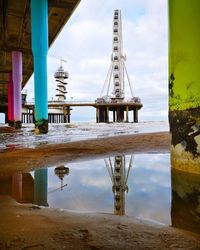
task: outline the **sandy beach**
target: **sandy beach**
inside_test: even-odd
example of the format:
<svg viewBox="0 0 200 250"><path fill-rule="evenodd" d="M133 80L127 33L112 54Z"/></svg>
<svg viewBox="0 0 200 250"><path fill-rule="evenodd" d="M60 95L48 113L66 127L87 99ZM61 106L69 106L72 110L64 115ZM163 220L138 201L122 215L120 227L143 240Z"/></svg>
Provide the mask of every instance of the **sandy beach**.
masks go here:
<svg viewBox="0 0 200 250"><path fill-rule="evenodd" d="M33 170L37 168L47 167L61 164L66 163L72 161L77 161L82 159L102 157L108 155L116 155L119 153L159 153L169 152L169 132L155 132L153 133L149 133L129 135L116 136L105 138L92 139L70 142L53 144L43 145L37 147L33 149L31 148L18 149L18 148L5 151L0 153L0 158L1 174L3 175L10 174L17 171L20 172L20 171L24 172Z"/></svg>
<svg viewBox="0 0 200 250"><path fill-rule="evenodd" d="M0 196L1 209L0 232L0 249L124 249L200 249L200 235L179 229L136 219L132 217L115 215L102 213L78 213L61 209L56 209L40 207L30 204L23 205L17 203L10 197ZM34 162L31 166L31 170L56 164L83 159L127 152L144 153L155 152L153 153L169 152L169 132L160 132L158 133L151 133L121 136L75 142L71 142L53 145L46 145L38 147L34 149L18 149L1 153L0 163L2 176L10 174L16 170L24 172L30 171L30 162Z"/></svg>

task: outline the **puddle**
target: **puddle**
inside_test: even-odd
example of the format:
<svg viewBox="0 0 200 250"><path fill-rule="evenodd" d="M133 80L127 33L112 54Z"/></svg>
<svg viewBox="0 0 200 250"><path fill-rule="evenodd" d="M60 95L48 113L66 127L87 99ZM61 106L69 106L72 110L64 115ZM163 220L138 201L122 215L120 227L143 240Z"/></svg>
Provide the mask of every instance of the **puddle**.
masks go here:
<svg viewBox="0 0 200 250"><path fill-rule="evenodd" d="M0 195L10 195L16 199L19 203L32 203L44 206L81 212L92 212L107 213L132 216L136 218L173 226L196 232L200 232L199 226L200 220L200 177L178 172L170 169L170 154L138 154L132 155L119 155L108 158L68 163L67 165L51 167L47 169L40 169L30 173L16 174L10 177L0 177Z"/></svg>
<svg viewBox="0 0 200 250"><path fill-rule="evenodd" d="M158 155L154 154L143 154L141 155L121 155L114 157L89 161L68 164L69 174L64 177L63 181L63 185L67 185L62 190L57 188L62 184L54 172L55 168L48 169L48 204L52 207L58 207L72 210L97 212L123 214L149 220L153 220L170 225L171 223L170 217L171 195L171 184L169 164L169 154Z"/></svg>

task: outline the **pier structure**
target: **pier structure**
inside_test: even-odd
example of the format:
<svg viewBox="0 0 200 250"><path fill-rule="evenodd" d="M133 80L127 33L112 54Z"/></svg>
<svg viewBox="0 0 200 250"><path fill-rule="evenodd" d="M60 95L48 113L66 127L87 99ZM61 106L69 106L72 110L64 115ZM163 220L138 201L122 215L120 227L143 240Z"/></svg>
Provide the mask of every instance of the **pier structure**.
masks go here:
<svg viewBox="0 0 200 250"><path fill-rule="evenodd" d="M70 110L71 110L70 106L63 106L64 102L65 104L66 96L66 92L67 94L66 87L67 83L64 79L68 79L69 75L67 71L65 71L62 65L62 58L61 60L61 64L57 71L56 71L54 75L57 85L57 89L56 87L57 95L56 93L57 100L55 101L49 101L48 104L48 122L51 123L70 123ZM54 105L54 104L59 104L55 106Z"/></svg>
<svg viewBox="0 0 200 250"><path fill-rule="evenodd" d="M127 183L129 174L132 167L133 156L131 154L131 157L129 163L128 168L126 168L126 156L124 155L114 156L114 163L111 158L105 159L104 160L111 180L113 185L112 187L112 191L114 196L114 214L119 215L125 215L125 192L128 192L128 187Z"/></svg>
<svg viewBox="0 0 200 250"><path fill-rule="evenodd" d="M114 10L113 27L113 37L112 48L111 63L99 98L95 101L96 105L96 122L110 122L109 117L109 111L112 112L113 122L129 122L129 111L133 111L133 122L138 122L138 110L142 108L142 104L140 98L134 96L133 91L132 85L127 71L125 63L126 57L123 53L122 27L121 11L119 10ZM128 82L131 96L126 102L125 98L125 78ZM109 92L112 85L112 93Z"/></svg>
<svg viewBox="0 0 200 250"><path fill-rule="evenodd" d="M48 0L41 0L19 1L10 0L8 1L1 1L0 6L0 14L2 18L2 24L0 28L0 32L2 35L0 41L0 54L1 58L0 65L0 112L5 114L7 124L16 128L20 128L22 121L22 112L21 92L31 76L34 72L34 103L35 129L37 133L48 133L48 112L47 81L47 55L49 46L53 43L55 39L68 20L81 0L64 0L60 1Z"/></svg>
<svg viewBox="0 0 200 250"><path fill-rule="evenodd" d="M68 83L64 80L68 78L68 72L65 71L62 65L62 58L61 60L61 64L57 71L56 71L54 75L56 83L56 90L58 93L56 94L57 100L48 101L48 123L70 123L70 114L71 108L69 105L65 105L66 93L67 93L65 85ZM27 92L24 90L22 94L22 108L23 106L22 113L22 122L25 123L34 123L35 121L35 106L33 105L28 105L26 102L26 98Z"/></svg>
<svg viewBox="0 0 200 250"><path fill-rule="evenodd" d="M200 45L199 47L200 37L199 15L200 9L200 1L196 0L191 1L183 0L169 0L169 80L169 118L171 138L171 158L172 168L173 168L192 173L200 174L200 69Z"/></svg>

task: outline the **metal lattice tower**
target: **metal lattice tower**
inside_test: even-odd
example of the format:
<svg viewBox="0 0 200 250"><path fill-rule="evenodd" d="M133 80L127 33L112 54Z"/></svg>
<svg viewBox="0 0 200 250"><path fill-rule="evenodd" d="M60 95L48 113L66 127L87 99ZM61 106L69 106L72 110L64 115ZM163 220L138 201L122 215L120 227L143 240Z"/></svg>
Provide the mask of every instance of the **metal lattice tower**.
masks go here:
<svg viewBox="0 0 200 250"><path fill-rule="evenodd" d="M68 78L68 72L64 71L62 64L62 60L61 59L61 64L57 71L55 72L54 76L56 80L57 84L57 88L56 89L58 92L59 93L55 95L58 97L58 101L64 101L66 98L65 94L67 93L65 85L67 85L66 81L64 80Z"/></svg>

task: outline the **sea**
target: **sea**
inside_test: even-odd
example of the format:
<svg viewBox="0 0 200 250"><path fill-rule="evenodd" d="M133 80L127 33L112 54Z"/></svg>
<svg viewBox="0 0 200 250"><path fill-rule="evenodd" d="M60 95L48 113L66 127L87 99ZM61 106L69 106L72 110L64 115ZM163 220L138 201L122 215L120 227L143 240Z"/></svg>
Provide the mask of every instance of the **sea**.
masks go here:
<svg viewBox="0 0 200 250"><path fill-rule="evenodd" d="M18 130L13 128L9 128L4 124L0 124L0 151L8 150L12 148L34 148L40 145L45 144L60 143L74 141L85 140L93 138L100 138L130 134L143 133L163 131L169 131L169 126L167 121L147 121L149 122L129 123L105 123L85 122L81 122L66 124L49 124L49 130L48 134L36 135L34 133L34 124L23 124L22 128Z"/></svg>

